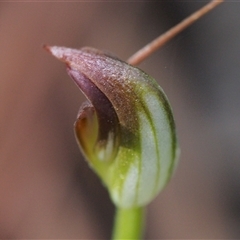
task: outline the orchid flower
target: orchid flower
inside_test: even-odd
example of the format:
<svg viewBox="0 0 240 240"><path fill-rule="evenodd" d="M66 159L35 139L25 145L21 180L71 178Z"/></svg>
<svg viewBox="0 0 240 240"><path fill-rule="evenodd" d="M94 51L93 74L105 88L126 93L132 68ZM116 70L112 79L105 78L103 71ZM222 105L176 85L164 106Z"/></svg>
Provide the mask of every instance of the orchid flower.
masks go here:
<svg viewBox="0 0 240 240"><path fill-rule="evenodd" d="M80 109L75 124L75 134L80 147L85 157L88 161L90 165L100 177L108 189L111 197L116 206L123 208L141 207L147 204L166 186L174 171L177 162L179 150L176 137L175 125L170 105L166 96L161 88L154 79L141 70L103 52L89 47L83 48L79 50L62 47L48 47L48 50L57 58L67 64L67 72L71 77L89 101L83 103Z"/></svg>

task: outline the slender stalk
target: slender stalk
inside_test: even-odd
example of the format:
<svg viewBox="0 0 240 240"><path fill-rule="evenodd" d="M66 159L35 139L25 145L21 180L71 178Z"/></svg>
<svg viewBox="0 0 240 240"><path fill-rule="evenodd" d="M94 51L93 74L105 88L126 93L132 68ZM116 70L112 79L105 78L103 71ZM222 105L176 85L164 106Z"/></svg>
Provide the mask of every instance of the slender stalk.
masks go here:
<svg viewBox="0 0 240 240"><path fill-rule="evenodd" d="M137 65L140 63L154 52L159 48L161 47L179 33L192 24L204 15L210 11L218 5L224 1L225 0L213 0L197 11L169 30L163 34L158 37L154 40L145 46L130 57L127 62L132 65Z"/></svg>
<svg viewBox="0 0 240 240"><path fill-rule="evenodd" d="M131 239L141 239L144 227L143 228L144 220L144 208L140 207L141 208L133 208L127 209L117 208L116 211L115 221L114 226L112 240L126 239L130 240Z"/></svg>

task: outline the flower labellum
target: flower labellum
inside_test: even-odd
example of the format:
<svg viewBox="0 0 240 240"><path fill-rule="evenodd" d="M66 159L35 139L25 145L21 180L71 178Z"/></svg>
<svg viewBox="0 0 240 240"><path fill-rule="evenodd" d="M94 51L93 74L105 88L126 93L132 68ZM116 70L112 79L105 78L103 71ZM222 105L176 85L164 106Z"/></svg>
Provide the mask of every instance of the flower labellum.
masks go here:
<svg viewBox="0 0 240 240"><path fill-rule="evenodd" d="M92 48L86 47L79 50L62 47L45 47L50 53L60 60L66 63L68 73L86 97L88 101L82 104L75 123L75 134L80 147L85 157L88 161L90 165L100 177L108 189L113 202L119 207L125 208L138 207L146 205L163 189L170 179L177 163L179 152L176 136L174 121L170 105L163 91L153 78L148 75L141 70L101 51Z"/></svg>

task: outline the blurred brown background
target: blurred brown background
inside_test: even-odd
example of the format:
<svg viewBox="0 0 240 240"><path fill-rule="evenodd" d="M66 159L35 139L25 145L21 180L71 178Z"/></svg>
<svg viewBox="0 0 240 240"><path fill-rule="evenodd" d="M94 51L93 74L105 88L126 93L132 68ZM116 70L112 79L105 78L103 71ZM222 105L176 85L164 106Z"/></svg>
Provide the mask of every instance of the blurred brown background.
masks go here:
<svg viewBox="0 0 240 240"><path fill-rule="evenodd" d="M88 167L81 155L74 138L73 125L79 106L84 99L81 93L67 75L63 64L57 61L42 49L42 44L59 45L76 48L87 46L108 50L125 60L138 49L206 3L197 1L174 1L138 2L134 1L104 2L99 1L89 2L10 2L0 2L0 238L21 238L110 239L114 208L100 182ZM181 34L139 66L155 78L161 85L169 97L175 116L182 153L179 167L170 184L148 207L146 239L192 239L196 238L215 239L240 238L240 108L240 29L240 2L226 2Z"/></svg>

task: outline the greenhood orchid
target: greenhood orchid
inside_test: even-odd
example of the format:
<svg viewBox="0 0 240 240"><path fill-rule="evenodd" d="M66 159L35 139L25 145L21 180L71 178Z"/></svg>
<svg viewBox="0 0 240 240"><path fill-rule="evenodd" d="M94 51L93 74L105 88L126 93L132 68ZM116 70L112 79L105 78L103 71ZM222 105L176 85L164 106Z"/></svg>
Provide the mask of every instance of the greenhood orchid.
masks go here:
<svg viewBox="0 0 240 240"><path fill-rule="evenodd" d="M52 47L46 47L50 53L60 60L66 63L68 73L86 97L88 101L82 104L75 123L75 135L83 154L91 166L99 176L108 189L111 197L116 206L123 208L141 207L147 204L163 189L170 179L177 163L179 150L176 137L175 125L170 105L166 96L161 88L154 79L141 70L101 51L87 47L79 50L56 46Z"/></svg>

